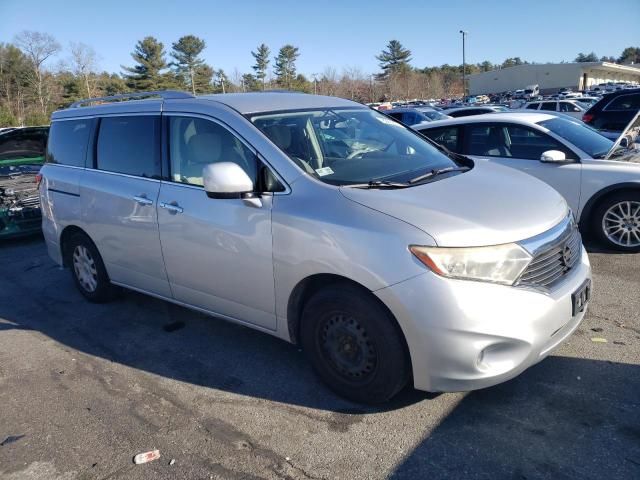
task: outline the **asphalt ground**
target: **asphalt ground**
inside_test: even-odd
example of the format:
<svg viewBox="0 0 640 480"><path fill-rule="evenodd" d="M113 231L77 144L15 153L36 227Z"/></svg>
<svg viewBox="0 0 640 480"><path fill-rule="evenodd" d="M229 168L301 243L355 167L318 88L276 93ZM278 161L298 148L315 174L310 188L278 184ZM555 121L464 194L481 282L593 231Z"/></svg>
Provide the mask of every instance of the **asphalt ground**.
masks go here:
<svg viewBox="0 0 640 480"><path fill-rule="evenodd" d="M317 379L299 349L278 339L132 292L107 305L90 304L76 291L68 271L59 270L47 256L41 237L2 242L0 250L0 479L334 479L535 478L640 479L640 254L616 254L590 249L594 275L593 297L585 320L574 334L547 359L505 384L472 393L430 394L407 389L392 403L379 409L352 404L334 395ZM134 465L133 455L158 448L162 458L144 465Z"/></svg>

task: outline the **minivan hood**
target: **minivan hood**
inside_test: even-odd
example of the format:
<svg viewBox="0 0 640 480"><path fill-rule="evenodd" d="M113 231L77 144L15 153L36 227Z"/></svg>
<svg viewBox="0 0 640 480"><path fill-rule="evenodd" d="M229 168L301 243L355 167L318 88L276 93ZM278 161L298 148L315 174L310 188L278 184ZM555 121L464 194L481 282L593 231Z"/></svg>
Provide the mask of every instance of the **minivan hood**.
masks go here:
<svg viewBox="0 0 640 480"><path fill-rule="evenodd" d="M439 246L456 247L493 245L523 240L542 233L558 224L568 213L568 207L563 197L552 188L538 179L513 169L484 162L476 162L472 170L422 185L401 189L368 189L341 187L340 191L348 199L411 224L433 237Z"/></svg>

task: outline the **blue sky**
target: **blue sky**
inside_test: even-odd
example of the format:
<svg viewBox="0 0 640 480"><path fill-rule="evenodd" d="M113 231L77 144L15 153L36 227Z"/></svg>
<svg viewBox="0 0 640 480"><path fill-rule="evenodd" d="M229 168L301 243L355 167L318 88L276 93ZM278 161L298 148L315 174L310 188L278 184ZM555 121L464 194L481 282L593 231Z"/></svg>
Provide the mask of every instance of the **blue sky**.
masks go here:
<svg viewBox="0 0 640 480"><path fill-rule="evenodd" d="M194 34L205 39L208 44L203 56L215 68L222 68L231 76L236 68L242 73L249 72L253 61L250 51L264 41L274 53L283 44L290 43L300 48L298 70L308 75L322 72L326 66L334 66L339 72L344 66L357 67L367 74L378 71L375 55L394 37L414 52L412 64L416 67L461 63L461 28L470 32L467 41L467 62L474 63L487 59L495 63L514 56L537 62L572 60L579 51L618 56L624 47L640 45L640 0L486 1L462 0L431 1L325 0L316 1L294 0L245 1L189 0L180 1L110 0L99 2L68 0L0 0L0 42L11 42L15 34L24 29L49 32L66 48L51 64L68 56L69 41L79 41L91 45L100 55L99 68L112 72L121 72L120 65L132 65L130 54L137 40L147 35L154 35L169 49L172 42L185 34Z"/></svg>

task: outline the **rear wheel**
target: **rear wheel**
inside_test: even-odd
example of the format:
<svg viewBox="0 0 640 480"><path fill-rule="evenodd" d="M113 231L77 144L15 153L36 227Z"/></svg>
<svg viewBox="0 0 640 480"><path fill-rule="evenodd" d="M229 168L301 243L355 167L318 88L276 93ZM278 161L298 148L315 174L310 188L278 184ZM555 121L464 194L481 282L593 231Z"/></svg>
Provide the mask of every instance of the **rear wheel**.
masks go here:
<svg viewBox="0 0 640 480"><path fill-rule="evenodd" d="M380 403L388 401L406 385L410 375L410 365L402 335L393 318L370 294L350 285L341 285L328 288L313 295L306 304L303 312L301 336L301 343L315 370L330 388L348 399L362 403Z"/></svg>
<svg viewBox="0 0 640 480"><path fill-rule="evenodd" d="M72 276L77 287L82 295L90 301L96 303L103 303L113 299L117 291L116 287L110 283L103 261L97 249L89 237L81 233L75 233L66 243L66 247L67 263L71 269Z"/></svg>
<svg viewBox="0 0 640 480"><path fill-rule="evenodd" d="M640 251L640 192L622 192L613 195L604 200L595 210L593 220L593 229L601 243L610 248L623 251L635 252Z"/></svg>

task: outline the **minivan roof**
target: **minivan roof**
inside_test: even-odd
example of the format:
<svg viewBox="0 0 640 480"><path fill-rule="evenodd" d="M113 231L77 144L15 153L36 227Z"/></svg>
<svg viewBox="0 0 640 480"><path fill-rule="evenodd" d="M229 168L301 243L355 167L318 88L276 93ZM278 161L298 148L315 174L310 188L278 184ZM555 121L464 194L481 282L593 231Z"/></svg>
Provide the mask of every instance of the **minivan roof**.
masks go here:
<svg viewBox="0 0 640 480"><path fill-rule="evenodd" d="M280 91L260 92L217 94L202 95L191 98L180 98L179 102L215 102L223 104L235 110L244 115L249 114L275 111L349 107L354 108L369 108L359 103L337 97ZM111 113L140 113L158 111L163 100L157 99L149 99L145 100L128 100L83 107L69 108L54 112L52 116L53 120L62 118L81 117Z"/></svg>
<svg viewBox="0 0 640 480"><path fill-rule="evenodd" d="M211 100L224 104L243 114L275 111L305 109L345 107L356 107L369 108L364 105L348 100L336 97L289 92L276 92L262 92L240 93L218 94L199 96L195 98Z"/></svg>

